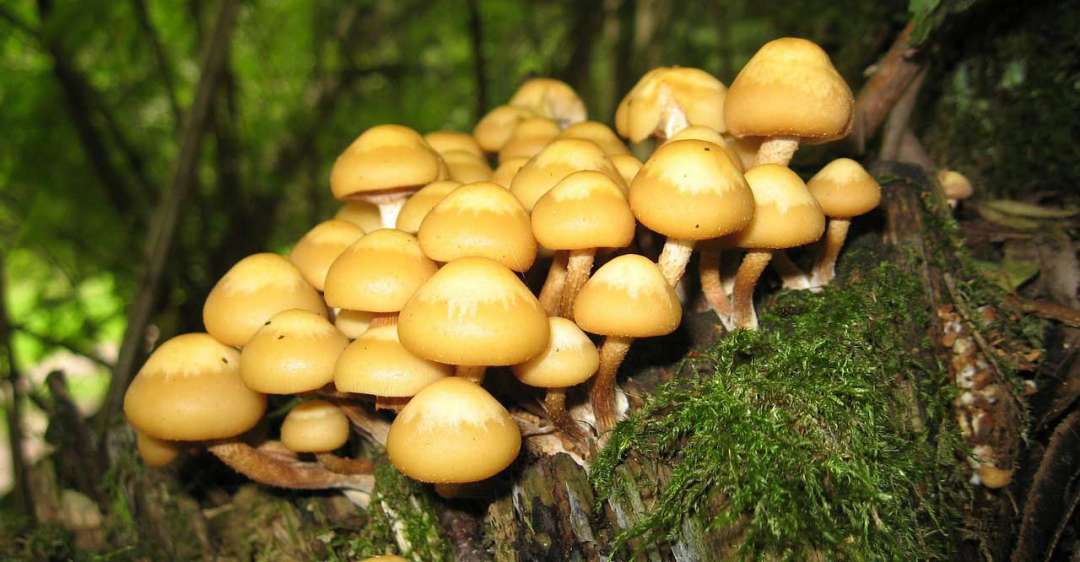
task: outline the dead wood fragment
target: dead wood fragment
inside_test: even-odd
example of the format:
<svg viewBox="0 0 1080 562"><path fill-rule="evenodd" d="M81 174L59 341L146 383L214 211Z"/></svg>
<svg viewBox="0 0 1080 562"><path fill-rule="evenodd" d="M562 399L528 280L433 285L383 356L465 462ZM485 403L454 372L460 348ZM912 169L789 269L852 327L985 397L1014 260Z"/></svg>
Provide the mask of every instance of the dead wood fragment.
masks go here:
<svg viewBox="0 0 1080 562"><path fill-rule="evenodd" d="M1075 411L1062 421L1055 430L1050 440L1025 502L1023 516L1016 546L1010 558L1012 562L1029 562L1049 560L1053 554L1061 535L1080 501L1080 488L1077 480L1080 475L1080 456L1076 455L1080 447L1080 411Z"/></svg>

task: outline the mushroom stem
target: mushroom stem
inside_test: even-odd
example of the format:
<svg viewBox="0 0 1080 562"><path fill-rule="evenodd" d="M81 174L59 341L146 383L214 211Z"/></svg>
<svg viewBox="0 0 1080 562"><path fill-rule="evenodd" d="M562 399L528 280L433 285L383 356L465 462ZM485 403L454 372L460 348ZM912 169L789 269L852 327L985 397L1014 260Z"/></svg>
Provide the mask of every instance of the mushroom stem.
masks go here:
<svg viewBox="0 0 1080 562"><path fill-rule="evenodd" d="M584 442L584 435L580 428L570 415L565 406L566 394L566 388L553 388L547 390L544 405L550 420L555 427L573 441L580 443Z"/></svg>
<svg viewBox="0 0 1080 562"><path fill-rule="evenodd" d="M702 291L711 308L719 315L722 321L729 319L732 313L732 306L724 288L720 272L720 250L710 243L703 247L699 257L699 274ZM729 322L724 322L725 327L730 329Z"/></svg>
<svg viewBox="0 0 1080 562"><path fill-rule="evenodd" d="M673 98L668 91L665 91L666 97L666 102L658 128L657 135L661 143L670 139L689 126L687 118L683 110Z"/></svg>
<svg viewBox="0 0 1080 562"><path fill-rule="evenodd" d="M479 385L483 383L487 366L462 366L457 366L455 375L469 380Z"/></svg>
<svg viewBox="0 0 1080 562"><path fill-rule="evenodd" d="M835 266L840 252L845 241L850 224L850 219L830 219L820 254L815 264L812 277L810 281L810 287L822 287L828 285L835 276Z"/></svg>
<svg viewBox="0 0 1080 562"><path fill-rule="evenodd" d="M783 250L779 250L773 253L773 258L772 265L780 275L782 280L782 285L784 289L800 290L811 288L811 283L807 275L790 258Z"/></svg>
<svg viewBox="0 0 1080 562"><path fill-rule="evenodd" d="M380 201L378 205L380 213L380 217L383 228L392 229L396 227L398 216L407 200L407 197L400 198L387 201Z"/></svg>
<svg viewBox="0 0 1080 562"><path fill-rule="evenodd" d="M374 315L369 322L369 329L382 326L395 325L398 319L398 313L394 312L392 313L382 313Z"/></svg>
<svg viewBox="0 0 1080 562"><path fill-rule="evenodd" d="M675 287L681 279L684 273L694 247L695 241L678 239L668 238L658 259L658 265L661 272L664 277L671 286Z"/></svg>
<svg viewBox="0 0 1080 562"><path fill-rule="evenodd" d="M754 289L759 278L771 259L772 253L768 251L750 250L746 254L736 274L733 298L736 327L740 329L757 329L757 317L753 301Z"/></svg>
<svg viewBox="0 0 1080 562"><path fill-rule="evenodd" d="M541 305L549 316L558 315L562 292L564 290L567 272L569 253L565 251L556 251L538 298Z"/></svg>
<svg viewBox="0 0 1080 562"><path fill-rule="evenodd" d="M558 315L567 318L572 318L572 307L577 295L590 276L595 256L595 248L570 251L567 266L565 282L562 292Z"/></svg>
<svg viewBox="0 0 1080 562"><path fill-rule="evenodd" d="M799 139L791 137L769 137L760 145L754 161L754 166L759 166L765 164L776 164L784 166L788 166L799 146Z"/></svg>
<svg viewBox="0 0 1080 562"><path fill-rule="evenodd" d="M607 336L600 349L600 363L590 391L590 397L597 423L597 431L600 436L611 430L616 423L615 394L614 390L617 371L625 358L634 339L618 336Z"/></svg>
<svg viewBox="0 0 1080 562"><path fill-rule="evenodd" d="M208 450L233 469L254 481L270 486L294 489L346 489L357 490L369 493L373 490L374 480L372 475L341 474L328 470L318 464L303 462L289 462L279 457L262 452L244 443L232 441L209 445Z"/></svg>
<svg viewBox="0 0 1080 562"><path fill-rule="evenodd" d="M368 474L373 474L374 465L370 459L362 459L344 458L328 453L320 453L316 455L316 460L324 467L336 473L349 475Z"/></svg>

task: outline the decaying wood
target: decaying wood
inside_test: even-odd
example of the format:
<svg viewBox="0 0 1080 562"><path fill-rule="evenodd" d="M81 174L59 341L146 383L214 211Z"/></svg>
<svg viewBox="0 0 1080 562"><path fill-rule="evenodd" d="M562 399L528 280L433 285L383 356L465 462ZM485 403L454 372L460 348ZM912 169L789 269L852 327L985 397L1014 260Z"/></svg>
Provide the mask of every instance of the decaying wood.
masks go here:
<svg viewBox="0 0 1080 562"><path fill-rule="evenodd" d="M1049 560L1052 556L1063 531L1080 501L1080 457L1077 453L1080 449L1080 411L1074 411L1057 426L1050 440L1025 502L1023 516L1016 547L1011 558L1012 562L1031 562Z"/></svg>
<svg viewBox="0 0 1080 562"><path fill-rule="evenodd" d="M857 95L854 108L852 129L849 139L859 153L863 153L880 126L920 71L922 66L917 60L918 51L912 48L908 42L915 25L912 21L900 33L888 51L872 69L872 74Z"/></svg>

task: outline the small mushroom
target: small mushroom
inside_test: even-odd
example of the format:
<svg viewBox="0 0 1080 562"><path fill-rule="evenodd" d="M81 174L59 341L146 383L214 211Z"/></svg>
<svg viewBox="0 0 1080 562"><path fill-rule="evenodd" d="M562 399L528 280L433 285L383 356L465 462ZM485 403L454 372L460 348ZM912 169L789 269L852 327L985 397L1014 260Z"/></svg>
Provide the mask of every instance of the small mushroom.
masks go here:
<svg viewBox="0 0 1080 562"><path fill-rule="evenodd" d="M448 174L451 180L463 183L471 183L490 180L493 172L485 157L470 152L459 150L454 150L441 154L448 168Z"/></svg>
<svg viewBox="0 0 1080 562"><path fill-rule="evenodd" d="M558 137L560 130L559 126L553 120L543 117L532 117L521 122L514 130L510 138L499 151L498 157L499 163L516 158L531 158Z"/></svg>
<svg viewBox="0 0 1080 562"><path fill-rule="evenodd" d="M417 233L423 220L429 212L451 192L462 185L461 181L443 180L429 184L409 197L398 216L396 228L401 231L413 234Z"/></svg>
<svg viewBox="0 0 1080 562"><path fill-rule="evenodd" d="M492 175L491 181L507 189L510 188L513 178L522 167L528 162L529 158L512 158L501 162L495 170Z"/></svg>
<svg viewBox="0 0 1080 562"><path fill-rule="evenodd" d="M335 219L342 220L353 224L361 228L365 233L373 231L382 227L380 212L378 206L373 203L365 201L347 201L338 211L335 215Z"/></svg>
<svg viewBox="0 0 1080 562"><path fill-rule="evenodd" d="M643 164L638 158L630 154L616 154L609 157L611 161L626 184L629 185L640 170Z"/></svg>
<svg viewBox="0 0 1080 562"><path fill-rule="evenodd" d="M810 287L821 287L829 284L835 276L835 265L847 235L852 218L865 214L877 207L881 199L881 188L877 181L856 161L844 157L832 161L811 178L807 184L810 193L818 202L829 221L823 246L814 267L810 282Z"/></svg>
<svg viewBox="0 0 1080 562"><path fill-rule="evenodd" d="M161 467L170 464L179 455L181 450L178 443L153 437L142 432L136 431L136 443L137 451L144 464L148 467L155 468Z"/></svg>
<svg viewBox="0 0 1080 562"><path fill-rule="evenodd" d="M527 108L536 114L549 118L558 123L562 129L586 119L586 109L584 103L573 89L567 84L559 80L548 78L533 78L523 83L509 100L508 105Z"/></svg>
<svg viewBox="0 0 1080 562"><path fill-rule="evenodd" d="M696 125L691 125L680 131L668 140L668 142L680 140L699 140L709 142L718 145L726 151L732 162L741 173L746 170L738 153L733 147L731 142L721 134L715 130L708 127Z"/></svg>
<svg viewBox="0 0 1080 562"><path fill-rule="evenodd" d="M495 108L486 114L478 123L474 129L473 135L480 147L487 152L499 152L510 139L518 125L524 120L537 116L528 108L503 105Z"/></svg>
<svg viewBox="0 0 1080 562"><path fill-rule="evenodd" d="M308 400L293 407L286 416L281 427L281 443L290 450L299 453L328 453L340 448L348 441L350 427L348 419L336 405L322 400Z"/></svg>
<svg viewBox="0 0 1080 562"><path fill-rule="evenodd" d="M551 143L527 162L514 176L510 189L529 213L538 200L564 178L572 173L585 170L594 170L606 175L622 188L626 188L621 175L600 147L591 141L579 139L560 139Z"/></svg>
<svg viewBox="0 0 1080 562"><path fill-rule="evenodd" d="M240 356L240 375L246 385L253 390L266 394L297 394L319 389L333 380L334 363L348 343L347 338L324 317L307 311L294 309L281 312L272 317L251 339L244 347Z"/></svg>
<svg viewBox="0 0 1080 562"><path fill-rule="evenodd" d="M474 137L470 134L461 132L451 131L435 131L424 135L424 140L437 152L441 155L453 151L465 151L483 157L484 153Z"/></svg>
<svg viewBox="0 0 1080 562"><path fill-rule="evenodd" d="M360 227L343 220L332 219L318 224L304 235L293 248L289 255L289 260L296 266L307 281L319 291L323 291L326 273L332 263L346 248L364 235L365 231Z"/></svg>
<svg viewBox="0 0 1080 562"><path fill-rule="evenodd" d="M399 340L396 324L373 327L351 343L337 359L334 372L334 384L339 392L359 393L375 396L377 408L398 409L424 387L453 373L449 366L415 356L402 346Z"/></svg>
<svg viewBox="0 0 1080 562"><path fill-rule="evenodd" d="M342 309L338 309L334 319L334 326L344 335L350 340L354 340L364 333L369 328L371 321L377 316L373 312Z"/></svg>
<svg viewBox="0 0 1080 562"><path fill-rule="evenodd" d="M960 200L966 199L972 196L974 192L973 186L967 177L957 171L948 169L938 170L937 179L941 185L946 198L951 208L955 208Z"/></svg>
<svg viewBox="0 0 1080 562"><path fill-rule="evenodd" d="M648 71L621 101L615 115L616 128L621 135L636 144L651 136L667 140L689 125L703 125L720 132L725 132L724 111L726 89L722 83L710 74L699 69L683 67L661 67Z"/></svg>
<svg viewBox="0 0 1080 562"><path fill-rule="evenodd" d="M630 151L612 130L605 124L595 121L584 121L569 126L559 134L557 138L573 138L592 141L605 152L609 157L620 154L629 155Z"/></svg>

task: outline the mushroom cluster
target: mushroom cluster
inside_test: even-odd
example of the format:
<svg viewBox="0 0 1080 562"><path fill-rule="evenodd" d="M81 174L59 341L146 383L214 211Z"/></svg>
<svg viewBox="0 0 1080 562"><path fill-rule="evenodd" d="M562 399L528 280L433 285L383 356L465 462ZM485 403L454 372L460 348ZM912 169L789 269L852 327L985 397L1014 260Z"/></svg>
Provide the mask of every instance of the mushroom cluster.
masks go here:
<svg viewBox="0 0 1080 562"><path fill-rule="evenodd" d="M806 183L786 166L800 143L820 143L844 137L851 126L852 94L823 50L811 41L786 37L764 45L728 87L703 70L673 67L652 70L626 95L615 116L616 130L586 118L585 105L569 85L554 79L529 79L505 104L492 110L468 133L437 131L423 135L403 125L379 125L365 130L335 161L330 177L330 190L345 206L301 237L287 257L263 252L240 260L220 279L204 302L205 333L178 335L156 349L128 388L123 411L138 434L138 450L151 467L170 463L184 447L203 446L238 471L259 482L282 487L371 489L371 463L333 454L348 442L351 422L385 447L391 463L405 474L451 495L457 486L489 479L513 464L523 446L523 433L556 433L561 447L586 459L618 420L616 375L634 340L670 334L680 326L684 306L677 290L695 248L702 250L699 266L704 296L728 329L755 329L754 286L774 255L825 238L810 276L782 257L786 272L811 288L829 283L851 219L876 207L881 188L859 164L846 158L832 162ZM296 396L280 428L280 440L251 445L244 437L264 419L268 395ZM730 293L719 271L720 251L745 250ZM634 240L639 225L667 239L658 255L647 257ZM636 144L652 136L658 145L644 163L633 156L619 135ZM568 390L592 380L588 402L570 414ZM541 395L548 424L522 407Z"/></svg>

